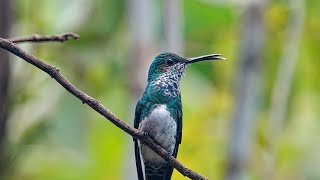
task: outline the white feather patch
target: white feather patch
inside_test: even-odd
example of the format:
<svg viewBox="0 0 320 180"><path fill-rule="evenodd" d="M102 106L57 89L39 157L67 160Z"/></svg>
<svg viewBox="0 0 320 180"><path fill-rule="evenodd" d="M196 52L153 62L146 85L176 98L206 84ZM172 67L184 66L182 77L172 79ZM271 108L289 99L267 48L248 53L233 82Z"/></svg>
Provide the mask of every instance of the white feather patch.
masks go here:
<svg viewBox="0 0 320 180"><path fill-rule="evenodd" d="M166 105L159 105L158 107L153 110L151 114L142 121L139 126L139 129L148 133L159 145L165 149L171 154L173 153L176 141L177 125L175 120L170 116L170 112L167 110ZM153 163L160 164L164 163L165 161L158 155L155 152L145 145L139 143L139 145L141 150L141 154L144 160L144 161L148 161Z"/></svg>

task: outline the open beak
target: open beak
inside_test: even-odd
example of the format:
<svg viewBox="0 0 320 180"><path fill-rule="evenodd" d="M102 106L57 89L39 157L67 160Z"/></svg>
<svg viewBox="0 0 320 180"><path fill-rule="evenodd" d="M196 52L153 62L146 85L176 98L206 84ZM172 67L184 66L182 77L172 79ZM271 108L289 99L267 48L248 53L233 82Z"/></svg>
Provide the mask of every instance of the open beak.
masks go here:
<svg viewBox="0 0 320 180"><path fill-rule="evenodd" d="M208 55L199 56L197 57L187 58L187 60L186 64L189 64L201 61L212 60L224 60L227 58L224 58L222 54L210 54Z"/></svg>

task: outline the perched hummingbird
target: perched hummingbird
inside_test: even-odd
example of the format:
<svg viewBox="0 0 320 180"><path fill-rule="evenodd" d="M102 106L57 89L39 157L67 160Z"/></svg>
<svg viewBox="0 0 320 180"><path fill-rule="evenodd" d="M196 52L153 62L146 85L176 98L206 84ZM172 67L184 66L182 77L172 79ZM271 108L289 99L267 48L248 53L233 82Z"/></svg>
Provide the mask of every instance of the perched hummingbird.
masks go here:
<svg viewBox="0 0 320 180"><path fill-rule="evenodd" d="M190 58L184 58L172 53L162 53L156 57L149 68L148 79L148 83L143 95L137 103L135 111L134 127L146 133L158 144L169 152L172 156L176 157L178 152L178 148L182 138L182 108L180 90L180 81L185 69L189 64L201 61L210 60L222 60L224 59L221 54L213 54ZM172 175L173 169L168 163L146 145L134 138L135 155L137 171L139 180L170 180ZM143 174L141 160L144 164L144 176Z"/></svg>

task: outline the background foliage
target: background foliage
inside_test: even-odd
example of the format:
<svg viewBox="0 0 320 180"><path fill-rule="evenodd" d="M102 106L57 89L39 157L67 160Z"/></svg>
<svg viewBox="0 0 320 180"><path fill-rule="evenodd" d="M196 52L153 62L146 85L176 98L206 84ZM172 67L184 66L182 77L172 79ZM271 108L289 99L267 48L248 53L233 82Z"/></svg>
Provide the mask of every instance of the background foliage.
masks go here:
<svg viewBox="0 0 320 180"><path fill-rule="evenodd" d="M8 179L38 180L43 179L61 180L84 179L132 179L135 175L132 142L131 138L120 130L66 92L46 74L20 60L11 60L12 72L10 88L10 103L8 125L8 141L7 150L10 157L7 173ZM132 76L127 72L136 70L131 68L132 59L132 33L129 24L128 1L120 0L68 0L16 0L13 9L14 16L12 36L21 36L35 33L46 34L54 34L70 31L79 33L82 37L77 41L69 41L65 43L24 44L23 48L35 56L59 67L64 75L82 90L100 101L120 118L132 125L136 98L130 87ZM241 19L243 10L241 1L193 0L185 0L181 2L184 26L182 30L184 56L188 57L212 53L222 53L229 60L222 62L206 62L189 67L182 82L182 97L184 116L183 141L177 158L187 166L211 179L222 179L226 168L228 139L230 132L230 120L234 110L235 88L241 36ZM274 139L268 138L271 132L269 115L271 107L271 98L283 47L287 42L285 38L288 24L289 10L288 1L269 1L264 13L266 39L263 51L260 87L262 91L257 106L259 110L257 120L257 127L254 132L254 143L251 149L248 171L248 179L319 179L320 147L316 140L320 137L319 110L320 104L319 63L318 58L320 38L320 0L305 0L305 17L301 42L298 49L298 62L292 83L287 112L278 137ZM155 28L155 38L153 42L156 48L146 63L146 69L152 58L164 50L164 22L163 1L156 0L154 4ZM179 173L175 172L174 179L184 179Z"/></svg>

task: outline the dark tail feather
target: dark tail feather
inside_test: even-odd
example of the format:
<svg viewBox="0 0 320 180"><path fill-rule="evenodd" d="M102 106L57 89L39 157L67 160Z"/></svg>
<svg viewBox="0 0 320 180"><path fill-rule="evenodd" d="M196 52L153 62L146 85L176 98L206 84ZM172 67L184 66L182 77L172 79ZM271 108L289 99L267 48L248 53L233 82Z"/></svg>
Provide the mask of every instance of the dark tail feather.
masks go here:
<svg viewBox="0 0 320 180"><path fill-rule="evenodd" d="M138 178L138 180L144 180L142 169L142 166L141 161L139 148L138 143L138 142L135 138L134 142L135 154L136 166Z"/></svg>
<svg viewBox="0 0 320 180"><path fill-rule="evenodd" d="M149 162L145 162L145 168L146 180L170 180L172 175L173 168L168 164L163 164L162 167L152 166L154 165L147 163Z"/></svg>
<svg viewBox="0 0 320 180"><path fill-rule="evenodd" d="M170 165L165 163L165 164L162 165L162 167L157 166L159 167L153 165L153 164L146 162L144 162L145 168L146 180L171 180L172 175L173 171L174 168ZM173 155L176 159L177 155L178 149L179 148L179 144L177 144L174 150Z"/></svg>
<svg viewBox="0 0 320 180"><path fill-rule="evenodd" d="M165 180L165 176L151 175L147 175L147 178L145 179L150 180Z"/></svg>
<svg viewBox="0 0 320 180"><path fill-rule="evenodd" d="M169 168L166 173L161 175L157 174L149 175L147 173L146 180L170 180L171 178L173 169L171 168Z"/></svg>
<svg viewBox="0 0 320 180"><path fill-rule="evenodd" d="M165 180L170 180L172 176L173 171L173 167L169 166L171 167L168 167L167 174L166 172Z"/></svg>

